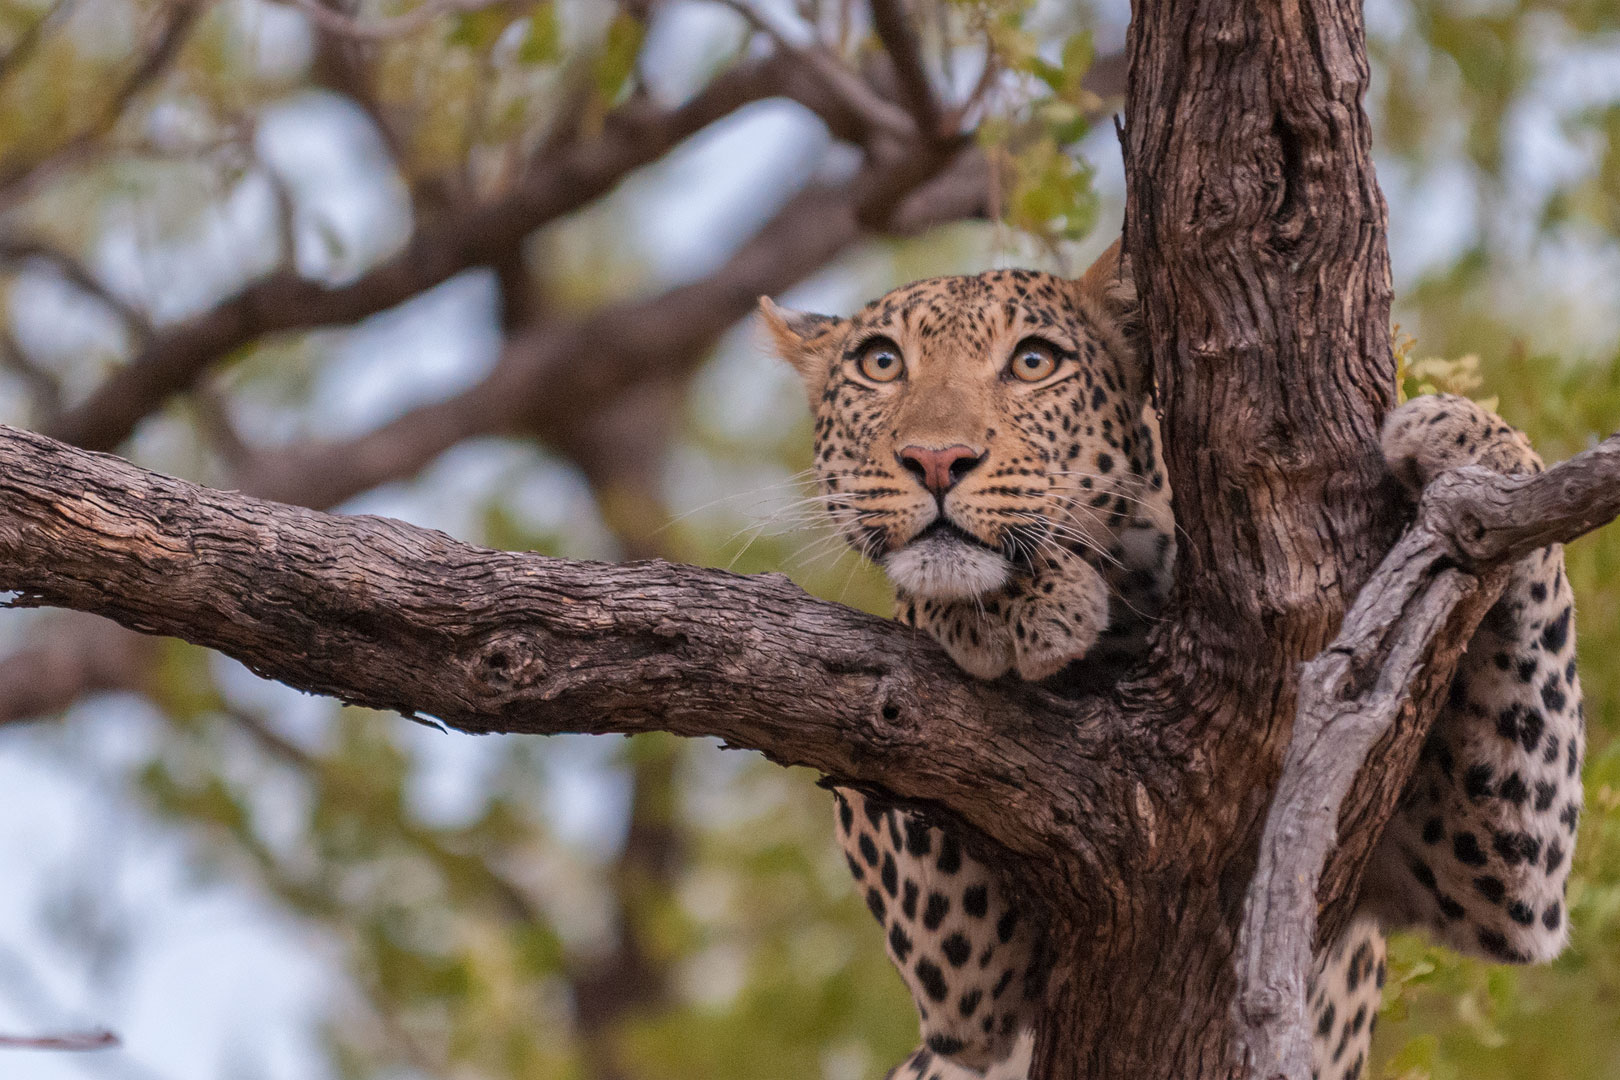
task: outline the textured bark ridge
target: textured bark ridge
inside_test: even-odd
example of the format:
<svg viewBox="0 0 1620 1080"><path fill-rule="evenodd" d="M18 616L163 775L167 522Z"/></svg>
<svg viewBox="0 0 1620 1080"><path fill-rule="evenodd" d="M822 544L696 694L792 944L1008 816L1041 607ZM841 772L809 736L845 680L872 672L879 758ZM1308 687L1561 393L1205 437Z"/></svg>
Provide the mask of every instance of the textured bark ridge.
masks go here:
<svg viewBox="0 0 1620 1080"><path fill-rule="evenodd" d="M1057 1080L1213 1080L1300 1075L1296 1052L1310 935L1336 931L1466 638L1493 596L1493 568L1546 542L1571 539L1620 513L1620 443L1615 439L1535 479L1461 470L1432 484L1412 531L1391 551L1404 518L1378 458L1376 432L1394 397L1384 210L1370 167L1361 12L1353 0L1143 0L1134 11L1125 153L1130 193L1127 230L1161 402L1181 542L1176 597L1144 663L1121 683L1066 698L1015 682L978 683L957 672L936 647L902 627L808 598L784 580L653 563L606 566L484 550L393 521L329 515L187 484L27 433L0 428L0 583L21 604L72 607L218 649L289 685L478 732L668 732L710 736L916 803L964 830L1048 912L1055 972L1041 1022L1035 1076Z"/></svg>

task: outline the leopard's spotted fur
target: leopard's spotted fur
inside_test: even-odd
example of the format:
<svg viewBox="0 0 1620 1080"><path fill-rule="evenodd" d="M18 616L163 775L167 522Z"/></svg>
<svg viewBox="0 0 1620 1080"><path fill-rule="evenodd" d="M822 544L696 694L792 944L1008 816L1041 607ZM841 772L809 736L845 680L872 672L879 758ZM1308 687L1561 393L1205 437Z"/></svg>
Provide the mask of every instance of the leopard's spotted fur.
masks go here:
<svg viewBox="0 0 1620 1080"><path fill-rule="evenodd" d="M831 518L852 546L882 564L896 583L898 615L933 635L970 674L1045 679L1075 660L1129 656L1163 604L1174 554L1173 520L1146 375L1133 344L1134 294L1115 248L1078 282L1020 269L925 281L893 291L847 320L762 306L780 352L799 370L815 412L815 460ZM1356 1080L1364 1071L1384 974L1384 927L1420 925L1453 946L1505 961L1541 960L1557 952L1568 935L1561 904L1579 810L1582 725L1570 596L1559 548L1526 557L1463 659L1451 698L1374 861L1361 911L1338 942L1318 955L1310 986L1314 1073L1322 1080ZM1037 926L988 867L970 858L944 829L855 792L836 793L839 835L856 878L918 1007L925 1044L892 1073L907 1080L1020 1080L1028 1069L1030 1004L1043 992L1045 969ZM1429 396L1392 413L1383 438L1389 466L1415 491L1443 469L1474 462L1513 473L1541 467L1521 435L1465 399ZM1026 383L1012 369L1035 340L1058 361L1047 375ZM904 370L867 368L862 359L874 349L890 351Z"/></svg>

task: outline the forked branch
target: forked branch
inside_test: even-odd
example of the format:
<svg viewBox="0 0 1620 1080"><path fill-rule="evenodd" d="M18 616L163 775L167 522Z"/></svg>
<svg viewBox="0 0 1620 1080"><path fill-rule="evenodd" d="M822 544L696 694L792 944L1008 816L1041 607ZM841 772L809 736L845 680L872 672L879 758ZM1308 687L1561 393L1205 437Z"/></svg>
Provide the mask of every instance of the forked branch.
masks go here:
<svg viewBox="0 0 1620 1080"><path fill-rule="evenodd" d="M1335 641L1303 668L1296 718L1281 779L1269 811L1257 870L1247 898L1240 950L1237 1020L1247 1040L1248 1074L1258 1080L1308 1076L1310 1047L1305 984L1317 935L1318 886L1329 871L1340 820L1353 799L1353 784L1375 748L1395 724L1433 712L1421 691L1446 685L1431 669L1452 670L1461 646L1442 649L1443 642L1463 642L1500 593L1507 564L1543 546L1572 540L1620 516L1620 439L1619 435L1537 476L1506 476L1473 466L1440 475L1423 494L1416 520L1358 595Z"/></svg>

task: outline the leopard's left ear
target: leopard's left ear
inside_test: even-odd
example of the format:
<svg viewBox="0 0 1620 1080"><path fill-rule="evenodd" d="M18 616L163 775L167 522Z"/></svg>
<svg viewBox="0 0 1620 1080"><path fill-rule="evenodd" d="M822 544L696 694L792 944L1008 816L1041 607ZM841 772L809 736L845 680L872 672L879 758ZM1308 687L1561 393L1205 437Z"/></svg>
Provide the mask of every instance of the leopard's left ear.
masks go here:
<svg viewBox="0 0 1620 1080"><path fill-rule="evenodd" d="M842 340L847 321L836 317L797 311L780 307L767 297L761 296L759 302L759 308L779 355L798 371L813 408L820 397L832 365L833 355Z"/></svg>

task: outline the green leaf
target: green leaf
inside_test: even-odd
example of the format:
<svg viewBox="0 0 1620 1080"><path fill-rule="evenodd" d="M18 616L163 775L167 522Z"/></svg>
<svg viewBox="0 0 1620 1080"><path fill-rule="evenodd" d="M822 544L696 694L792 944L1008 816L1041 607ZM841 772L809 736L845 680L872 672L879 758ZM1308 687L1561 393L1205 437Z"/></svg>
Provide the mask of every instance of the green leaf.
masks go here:
<svg viewBox="0 0 1620 1080"><path fill-rule="evenodd" d="M493 7L460 15L455 18L451 30L446 39L449 44L465 47L479 53L487 52L515 20L511 13L502 7Z"/></svg>
<svg viewBox="0 0 1620 1080"><path fill-rule="evenodd" d="M525 34L517 52L518 63L537 66L557 64L562 58L562 43L560 27L555 5L549 2L538 6L529 17Z"/></svg>
<svg viewBox="0 0 1620 1080"><path fill-rule="evenodd" d="M642 21L626 14L620 14L615 17L609 26L601 53L595 65L595 79L598 92L607 101L617 97L632 73L645 35L645 26Z"/></svg>

